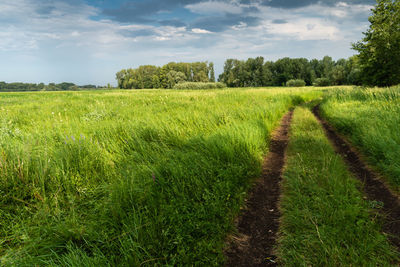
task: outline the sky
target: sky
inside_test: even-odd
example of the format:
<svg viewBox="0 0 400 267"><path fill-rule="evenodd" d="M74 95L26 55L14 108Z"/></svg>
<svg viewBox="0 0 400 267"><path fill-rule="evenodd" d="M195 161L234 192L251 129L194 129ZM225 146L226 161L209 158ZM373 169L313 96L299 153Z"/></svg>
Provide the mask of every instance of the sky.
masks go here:
<svg viewBox="0 0 400 267"><path fill-rule="evenodd" d="M205 61L214 62L217 74L222 72L224 61L229 58L244 59L251 57L263 56L267 60L275 60L285 57L321 58L327 54L335 59L348 57L356 53L351 48L351 44L361 39L369 26L368 18L375 2L370 0L173 0L0 0L0 81L15 82L49 83L72 82L80 85L89 84L101 85L116 84L115 73L124 68L135 68L141 65L161 65L171 62L184 62Z"/></svg>

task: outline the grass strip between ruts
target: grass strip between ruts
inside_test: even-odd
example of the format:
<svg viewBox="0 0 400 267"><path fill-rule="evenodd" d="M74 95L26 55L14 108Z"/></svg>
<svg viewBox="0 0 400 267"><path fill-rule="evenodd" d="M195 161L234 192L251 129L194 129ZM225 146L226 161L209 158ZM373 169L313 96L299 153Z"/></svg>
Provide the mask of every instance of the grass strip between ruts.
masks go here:
<svg viewBox="0 0 400 267"><path fill-rule="evenodd" d="M380 232L380 221L376 208L376 202L365 200L359 189L362 185L350 175L342 159L334 151L318 122L309 110L305 108L296 108L291 129L290 141L287 154L287 165L284 174L281 203L282 216L278 252L284 266L391 266L398 262L398 256L395 251L390 245L385 235Z"/></svg>

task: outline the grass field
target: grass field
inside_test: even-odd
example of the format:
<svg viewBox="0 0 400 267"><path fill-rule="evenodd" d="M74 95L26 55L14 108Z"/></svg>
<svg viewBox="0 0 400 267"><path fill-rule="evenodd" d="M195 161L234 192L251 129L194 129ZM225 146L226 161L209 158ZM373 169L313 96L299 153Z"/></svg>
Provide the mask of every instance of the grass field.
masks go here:
<svg viewBox="0 0 400 267"><path fill-rule="evenodd" d="M160 90L45 93L6 93L0 95L0 216L0 266L106 266L203 265L207 266L220 265L224 261L222 250L226 234L233 230L233 220L237 214L252 180L260 174L262 156L266 153L269 135L284 113L294 105L320 97L322 92L318 89L257 89L202 91L166 91Z"/></svg>
<svg viewBox="0 0 400 267"><path fill-rule="evenodd" d="M351 142L367 157L369 164L379 170L387 179L396 191L400 192L400 115L400 87L382 89L380 88L370 89L338 90L333 90L328 93L326 100L321 106L322 114L339 132L348 137Z"/></svg>
<svg viewBox="0 0 400 267"><path fill-rule="evenodd" d="M398 261L398 256L394 248L391 248L387 239L381 232L381 223L376 214L377 210L373 209L377 204L373 201L366 201L359 190L360 184L355 178L350 175L341 157L334 152L321 127L312 113L307 108L297 108L294 114L287 156L287 166L284 174L281 204L282 214L279 244L278 250L281 263L285 266L395 266Z"/></svg>

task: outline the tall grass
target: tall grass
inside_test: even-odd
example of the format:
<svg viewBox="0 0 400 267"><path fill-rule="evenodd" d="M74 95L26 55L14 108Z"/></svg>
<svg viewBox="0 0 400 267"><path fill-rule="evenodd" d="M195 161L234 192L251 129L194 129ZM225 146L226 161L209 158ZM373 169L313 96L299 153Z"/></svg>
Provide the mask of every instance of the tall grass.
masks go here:
<svg viewBox="0 0 400 267"><path fill-rule="evenodd" d="M369 163L377 168L384 174L395 189L400 190L400 127L400 91L400 87L392 87L394 88L378 89L380 88L370 89L335 90L328 93L325 103L321 106L323 115L332 124L366 155Z"/></svg>
<svg viewBox="0 0 400 267"><path fill-rule="evenodd" d="M200 265L207 266L220 265L223 261L222 249L226 233L232 230L233 221L252 179L259 176L262 156L266 151L271 130L277 126L282 115L292 106L319 97L322 93L313 89L276 90L272 89L245 90L176 91L150 90L136 91L9 93L0 95L0 219L0 266L111 266Z"/></svg>
<svg viewBox="0 0 400 267"><path fill-rule="evenodd" d="M228 87L225 84L221 82L183 82L175 85L173 89L186 90L196 90L215 89L220 89Z"/></svg>
<svg viewBox="0 0 400 267"><path fill-rule="evenodd" d="M321 127L310 111L304 108L296 108L294 115L287 155L287 165L284 173L283 188L283 194L281 202L282 214L279 245L279 256L284 266L395 266L399 258L394 248L391 248L385 235L380 232L380 222L376 217L373 208L379 206L374 202L364 200L362 194L358 189L360 185L358 181L350 175L340 156L334 152Z"/></svg>

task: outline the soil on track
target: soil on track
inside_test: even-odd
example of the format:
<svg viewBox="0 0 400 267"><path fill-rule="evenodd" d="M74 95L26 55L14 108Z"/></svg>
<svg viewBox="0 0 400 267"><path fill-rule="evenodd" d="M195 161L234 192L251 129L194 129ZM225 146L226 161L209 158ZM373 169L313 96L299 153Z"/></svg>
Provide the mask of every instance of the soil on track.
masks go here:
<svg viewBox="0 0 400 267"><path fill-rule="evenodd" d="M237 225L238 235L232 237L225 252L227 262L227 266L276 266L274 251L279 224L280 213L278 207L281 192L280 187L281 178L285 161L285 152L288 144L290 124L293 116L292 110L283 117L280 127L272 134L272 138L270 142L269 152L263 163L262 176L255 184L246 201L244 210L238 219Z"/></svg>
<svg viewBox="0 0 400 267"><path fill-rule="evenodd" d="M313 108L313 112L322 125L328 137L333 144L336 151L339 154L343 157L348 165L350 170L357 178L363 182L364 187L364 191L369 200L373 200L378 201L384 205L380 210L385 218L383 226L383 232L389 235L389 239L394 246L400 251L400 203L398 197L392 193L378 177L380 177L370 170L367 166L361 159L355 149L344 140L341 136L337 134L333 127L324 120L320 115L319 105Z"/></svg>

